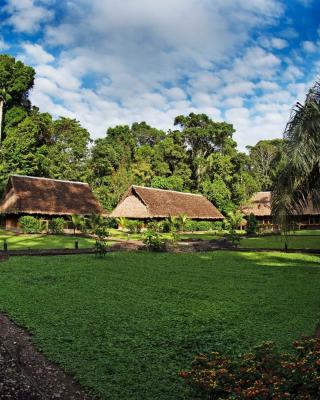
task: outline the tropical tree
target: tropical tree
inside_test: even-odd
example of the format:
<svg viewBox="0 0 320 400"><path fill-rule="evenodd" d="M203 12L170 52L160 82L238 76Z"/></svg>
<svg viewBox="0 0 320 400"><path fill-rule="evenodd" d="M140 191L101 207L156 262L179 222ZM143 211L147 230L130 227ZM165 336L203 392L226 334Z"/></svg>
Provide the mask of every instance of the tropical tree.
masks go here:
<svg viewBox="0 0 320 400"><path fill-rule="evenodd" d="M75 234L77 229L80 230L82 229L85 223L85 220L83 216L77 214L73 214L72 216L71 214L71 219L74 231L74 235Z"/></svg>
<svg viewBox="0 0 320 400"><path fill-rule="evenodd" d="M244 221L244 215L241 211L237 210L228 213L228 221L232 230L236 230L237 229L241 226Z"/></svg>
<svg viewBox="0 0 320 400"><path fill-rule="evenodd" d="M128 218L122 217L120 217L116 218L116 221L120 229L121 228L123 231L128 226L128 222L130 222L126 219Z"/></svg>
<svg viewBox="0 0 320 400"><path fill-rule="evenodd" d="M186 230L185 229L186 224L188 220L188 216L186 214L182 214L178 216L178 220L179 226L181 230L182 231Z"/></svg>
<svg viewBox="0 0 320 400"><path fill-rule="evenodd" d="M320 82L317 82L310 90L307 96L304 104L297 103L284 132L284 137L286 141L285 150L287 157L286 164L279 175L278 181L272 195L272 211L276 221L280 226L283 232L286 233L292 224L292 218L297 212L299 213L307 206L311 205L316 208L320 208Z"/></svg>

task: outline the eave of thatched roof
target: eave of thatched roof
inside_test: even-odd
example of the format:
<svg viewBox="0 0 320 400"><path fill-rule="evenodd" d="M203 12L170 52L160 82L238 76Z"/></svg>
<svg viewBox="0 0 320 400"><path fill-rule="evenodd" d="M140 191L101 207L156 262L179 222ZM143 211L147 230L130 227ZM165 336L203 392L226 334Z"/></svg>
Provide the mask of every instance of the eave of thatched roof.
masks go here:
<svg viewBox="0 0 320 400"><path fill-rule="evenodd" d="M131 186L125 194L118 205L110 215L114 217L138 218L165 218L171 216L177 216L184 214L190 218L195 219L222 220L223 216L211 202L202 195L153 188L149 188L140 186Z"/></svg>
<svg viewBox="0 0 320 400"><path fill-rule="evenodd" d="M251 198L248 203L241 207L241 211L246 215L254 214L257 217L270 217L272 214L271 205L272 191L266 191L264 192L258 192L254 194ZM301 213L295 215L320 215L320 210L315 209L310 203L307 208L306 206Z"/></svg>
<svg viewBox="0 0 320 400"><path fill-rule="evenodd" d="M51 215L70 215L74 214L87 215L94 213L99 214L103 214L104 212L101 206L93 194L90 186L86 183L62 180L16 175L12 175L9 179L6 190L0 205L0 213L7 214L28 214Z"/></svg>

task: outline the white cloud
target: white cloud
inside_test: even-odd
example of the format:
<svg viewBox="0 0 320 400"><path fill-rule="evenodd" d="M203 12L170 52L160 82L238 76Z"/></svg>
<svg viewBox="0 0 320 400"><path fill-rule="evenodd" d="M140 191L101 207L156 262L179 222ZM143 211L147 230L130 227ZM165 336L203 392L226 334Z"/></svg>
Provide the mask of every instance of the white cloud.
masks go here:
<svg viewBox="0 0 320 400"><path fill-rule="evenodd" d="M317 51L319 47L314 42L310 41L304 41L303 43L302 41L302 46L305 51L309 53L313 53Z"/></svg>
<svg viewBox="0 0 320 400"><path fill-rule="evenodd" d="M54 59L54 57L42 48L40 45L36 44L24 43L26 44L22 44L22 48L24 49L25 54L28 58L29 62L31 61L35 63L45 64L48 63L52 62Z"/></svg>
<svg viewBox="0 0 320 400"><path fill-rule="evenodd" d="M39 1L29 0L8 0L6 6L3 8L6 13L10 14L9 18L7 19L6 23L12 26L16 31L20 32L33 33L38 31L41 25L48 21L52 19L54 13L46 7L42 6Z"/></svg>
<svg viewBox="0 0 320 400"><path fill-rule="evenodd" d="M9 46L4 40L1 36L0 38L0 51L3 51L8 49L9 47Z"/></svg>
<svg viewBox="0 0 320 400"><path fill-rule="evenodd" d="M234 124L237 131L235 136L241 148L262 138L281 136L291 107L304 88L293 85L303 78L303 70L281 56L281 51L288 48L294 32L288 30L278 37L260 39L253 45L249 38L253 29L261 30L264 26L276 23L283 10L279 0L216 0L212 2L205 0L124 0L117 2L110 0L73 0L61 3L63 17L56 26L52 23L44 26L44 36L41 40L42 46L35 44L23 44L25 62L31 59L36 68L37 76L31 100L55 116L64 115L79 119L90 131L93 137L103 136L108 126L144 120L153 125L165 129L171 128L175 115L202 111L217 120L227 119ZM45 22L52 18L50 5L29 0L22 0L21 7L17 1L10 0L12 15L22 16L26 4L43 9ZM54 59L49 50L51 46L60 46L61 53ZM35 16L34 30L38 29L43 20ZM31 31L27 24L23 29Z"/></svg>

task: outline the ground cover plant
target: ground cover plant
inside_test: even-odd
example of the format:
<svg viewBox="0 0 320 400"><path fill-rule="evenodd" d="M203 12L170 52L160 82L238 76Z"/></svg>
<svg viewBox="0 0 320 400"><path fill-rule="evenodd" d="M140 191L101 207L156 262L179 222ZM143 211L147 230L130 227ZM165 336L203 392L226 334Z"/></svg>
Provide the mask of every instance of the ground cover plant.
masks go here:
<svg viewBox="0 0 320 400"><path fill-rule="evenodd" d="M286 237L287 244L289 249L316 249L320 250L320 235L319 231L313 231L298 231L295 233ZM272 235L263 235L254 237L242 238L240 242L240 247L248 248L279 249L284 249L285 243L284 239L278 234Z"/></svg>
<svg viewBox="0 0 320 400"><path fill-rule="evenodd" d="M295 341L291 353L279 352L273 342L267 342L255 347L251 351L231 360L217 352L213 352L209 355L200 354L194 359L191 369L187 371L181 371L180 375L193 390L193 394L202 399L215 400L227 399L232 400L246 400L253 399L266 400L270 399L277 400L287 399L296 400L311 400L318 399L320 395L320 339L310 337Z"/></svg>
<svg viewBox="0 0 320 400"><path fill-rule="evenodd" d="M54 235L38 234L26 235L18 235L7 232L0 232L0 246L1 250L3 249L4 241L6 241L8 246L8 250L49 249L60 249L69 248L71 249L75 247L75 241L78 241L78 248L92 248L96 240L87 237L83 237L68 235Z"/></svg>
<svg viewBox="0 0 320 400"><path fill-rule="evenodd" d="M84 385L100 395L104 399L185 399L189 392L177 375L179 371L188 369L195 353L217 351L231 357L249 350L253 346L267 340L275 341L281 350L288 350L291 342L302 335L312 334L319 319L320 257L315 255L268 253L215 252L210 253L180 254L138 252L134 253L109 253L103 258L97 258L92 255L47 257L11 257L7 262L0 264L0 309L8 314L12 319L32 332L35 345L51 359L73 374Z"/></svg>

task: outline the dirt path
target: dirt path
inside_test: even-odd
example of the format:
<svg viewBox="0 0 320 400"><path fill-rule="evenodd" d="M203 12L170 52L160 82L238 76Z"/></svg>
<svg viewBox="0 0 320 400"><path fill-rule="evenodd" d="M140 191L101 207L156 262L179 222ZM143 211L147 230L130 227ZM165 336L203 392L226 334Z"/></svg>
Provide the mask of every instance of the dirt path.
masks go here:
<svg viewBox="0 0 320 400"><path fill-rule="evenodd" d="M31 336L22 329L17 326L4 315L0 313L0 398L8 400L88 400L93 398L86 394L77 382L70 376L54 364L48 361L41 353L37 351L32 343Z"/></svg>

